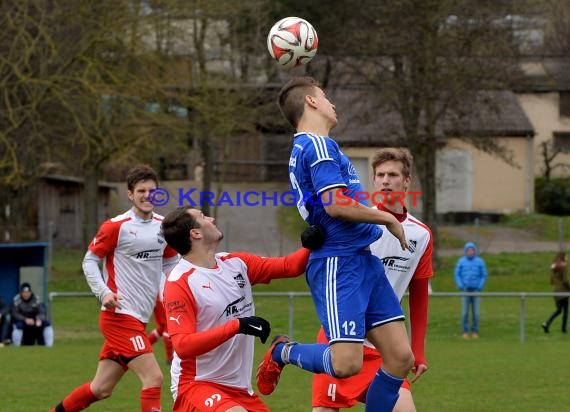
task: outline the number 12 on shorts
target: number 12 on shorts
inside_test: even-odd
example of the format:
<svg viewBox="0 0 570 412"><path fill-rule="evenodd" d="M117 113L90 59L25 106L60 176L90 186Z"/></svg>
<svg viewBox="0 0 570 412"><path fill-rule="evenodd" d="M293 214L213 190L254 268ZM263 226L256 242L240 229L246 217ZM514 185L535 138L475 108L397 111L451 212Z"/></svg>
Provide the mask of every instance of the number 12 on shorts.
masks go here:
<svg viewBox="0 0 570 412"><path fill-rule="evenodd" d="M343 322L342 326L345 335L352 335L350 336L356 335L356 333L355 329L356 329L354 321L346 321L344 322Z"/></svg>

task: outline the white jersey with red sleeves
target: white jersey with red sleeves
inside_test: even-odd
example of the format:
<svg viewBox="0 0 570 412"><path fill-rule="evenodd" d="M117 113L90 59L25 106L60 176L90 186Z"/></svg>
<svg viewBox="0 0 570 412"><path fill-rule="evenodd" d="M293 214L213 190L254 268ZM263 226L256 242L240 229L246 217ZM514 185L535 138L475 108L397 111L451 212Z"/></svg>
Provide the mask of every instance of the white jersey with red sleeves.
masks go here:
<svg viewBox="0 0 570 412"><path fill-rule="evenodd" d="M172 248L168 247L161 233L161 224L163 217L154 213L151 219L145 220L136 215L132 209L103 223L94 239L89 246L89 250L100 258L104 259L103 270L103 279L109 289L118 295L120 308L115 308L114 313L127 314L132 316L144 323L148 322L153 312L160 286L160 282L163 266L163 258L174 258L178 255Z"/></svg>
<svg viewBox="0 0 570 412"><path fill-rule="evenodd" d="M409 285L412 278L425 278L433 276L432 264L431 260L432 254L432 249L431 232L427 226L413 216L406 212L400 215L395 215L403 226L406 239L411 249L403 251L397 238L393 235L382 224L383 236L378 240L371 244L371 252L383 262L386 275L396 294L401 301Z"/></svg>
<svg viewBox="0 0 570 412"><path fill-rule="evenodd" d="M231 333L217 333L236 319L255 315L255 308L252 293L252 285L258 283L267 283L272 279L283 277L286 272L292 273L296 270L277 268L274 262L283 262L283 258L265 258L246 253L219 253L215 255L216 267L212 269L196 266L183 258L170 273L165 284L164 299L169 333L174 339L178 333L188 336L202 336L202 340L193 341L191 350L196 354L183 357L175 351L171 369L171 388L174 398L189 384L194 381L206 381L247 390L253 394L251 382L254 347L254 337L243 334L237 334L236 323ZM304 266L308 257L308 251L304 255ZM299 275L303 270L297 270Z"/></svg>

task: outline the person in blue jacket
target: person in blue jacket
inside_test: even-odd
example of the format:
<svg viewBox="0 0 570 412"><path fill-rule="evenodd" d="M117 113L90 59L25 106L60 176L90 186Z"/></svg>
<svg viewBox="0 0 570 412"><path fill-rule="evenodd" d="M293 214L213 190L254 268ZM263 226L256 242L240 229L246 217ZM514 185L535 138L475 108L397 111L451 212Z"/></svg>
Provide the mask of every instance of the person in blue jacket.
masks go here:
<svg viewBox="0 0 570 412"><path fill-rule="evenodd" d="M483 290L487 279L487 269L484 260L478 256L478 252L475 243L471 242L467 242L464 246L464 256L459 259L456 265L454 274L456 283L459 290L465 292L479 292ZM462 317L463 339L479 338L479 318L480 296L462 296ZM470 308L472 313L472 322L470 328L468 321Z"/></svg>

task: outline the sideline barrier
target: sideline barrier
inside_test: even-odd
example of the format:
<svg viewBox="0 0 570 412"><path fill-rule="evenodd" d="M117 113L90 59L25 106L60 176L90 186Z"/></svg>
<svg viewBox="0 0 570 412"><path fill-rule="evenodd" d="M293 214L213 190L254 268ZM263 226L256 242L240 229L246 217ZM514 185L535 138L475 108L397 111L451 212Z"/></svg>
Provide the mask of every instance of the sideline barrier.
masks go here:
<svg viewBox="0 0 570 412"><path fill-rule="evenodd" d="M429 297L451 297L474 296L489 297L512 298L520 298L519 323L519 329L520 343L524 343L525 339L525 321L526 313L525 302L527 298L542 297L554 297L558 296L565 297L570 297L570 292L431 292ZM295 297L309 297L312 295L308 292L253 292L254 297L288 297L288 313L289 335L291 339L294 339L294 308L293 301ZM93 294L89 292L50 292L48 296L49 300L50 318L53 322L51 311L52 303L55 298L72 297L93 297Z"/></svg>

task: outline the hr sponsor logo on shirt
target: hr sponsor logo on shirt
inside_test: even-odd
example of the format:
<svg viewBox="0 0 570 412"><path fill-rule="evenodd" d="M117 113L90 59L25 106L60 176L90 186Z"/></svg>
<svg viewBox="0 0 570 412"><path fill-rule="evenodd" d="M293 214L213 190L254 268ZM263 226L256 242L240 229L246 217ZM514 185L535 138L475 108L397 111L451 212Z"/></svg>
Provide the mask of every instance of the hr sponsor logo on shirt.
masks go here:
<svg viewBox="0 0 570 412"><path fill-rule="evenodd" d="M205 205L214 206L281 206L311 205L328 206L334 203L329 191L326 195L319 195L289 191L282 192L274 191L240 191L230 192L224 191L219 194L209 191L200 191L196 188L187 189L183 188L176 189L177 197L172 196L165 188L158 188L150 191L148 200L155 206L164 206L174 201L177 206L191 206L200 207ZM348 206L357 203L369 202L374 205L384 206L388 205L417 206L420 191L410 191L406 192L394 191L387 192L381 191L370 192L364 191L354 191L350 192L345 188L339 188L335 190L336 199L335 203L340 206Z"/></svg>
<svg viewBox="0 0 570 412"><path fill-rule="evenodd" d="M239 317L247 311L252 307L252 302L245 302L245 296L242 296L234 301L229 303L226 307L221 314L218 319L220 319L225 316L226 318L231 317Z"/></svg>
<svg viewBox="0 0 570 412"><path fill-rule="evenodd" d="M150 261L155 260L162 259L162 250L160 249L152 249L148 250L138 251L130 255L136 259L141 260L146 260Z"/></svg>
<svg viewBox="0 0 570 412"><path fill-rule="evenodd" d="M386 270L394 270L400 272L405 272L409 271L410 267L407 263L410 259L405 257L397 256L388 256L381 259L382 262Z"/></svg>

